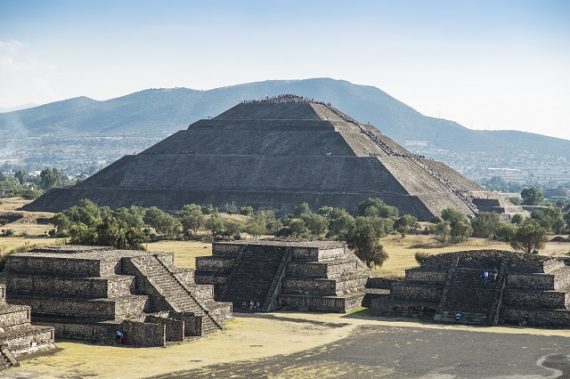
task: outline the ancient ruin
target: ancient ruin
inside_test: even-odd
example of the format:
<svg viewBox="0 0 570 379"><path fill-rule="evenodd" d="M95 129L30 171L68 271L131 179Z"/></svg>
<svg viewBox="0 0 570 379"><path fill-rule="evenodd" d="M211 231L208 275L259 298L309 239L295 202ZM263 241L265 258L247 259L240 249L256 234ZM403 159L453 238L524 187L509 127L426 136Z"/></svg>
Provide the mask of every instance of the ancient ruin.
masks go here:
<svg viewBox="0 0 570 379"><path fill-rule="evenodd" d="M370 197L381 197L386 203L398 207L401 214L411 214L423 220L429 220L448 207L453 207L470 216L480 211L513 212L512 205L493 194L484 191L479 186L444 164L412 153L384 135L372 125L360 123L328 104L292 95L284 95L257 101L243 102L214 118L200 120L137 155L126 156L74 187L53 190L26 206L26 210L61 211L77 203L80 199L87 198L101 205L116 207L135 205L156 206L164 210L174 211L189 203L212 204L220 208L231 202L290 213L298 203L307 202L313 210L326 205L355 211L358 203Z"/></svg>
<svg viewBox="0 0 570 379"><path fill-rule="evenodd" d="M55 337L94 341L106 344L113 344L118 330L127 336L121 343L143 346L163 346L169 342L182 341L189 337L200 336L223 328L225 320L231 315L231 304L213 301L213 286L195 284L192 270L179 269L174 265L172 253L120 250L107 247L64 246L37 249L30 252L13 254L8 257L3 275L6 283L8 300L12 303L27 305L23 309L29 321L29 307L34 324L55 327Z"/></svg>
<svg viewBox="0 0 570 379"><path fill-rule="evenodd" d="M441 254L427 257L418 268L407 269L403 280L392 282L390 294L375 296L370 302L370 312L375 315L392 316L408 316L428 318L441 322L487 325L502 323L543 326L570 326L570 269L562 258L554 258L503 251L490 250Z"/></svg>
<svg viewBox="0 0 570 379"><path fill-rule="evenodd" d="M262 241L238 241L234 242L213 242L213 256L196 258L196 283L213 284L216 301L232 301L235 310L247 310L251 301L260 303L260 311L269 311L280 308L299 310L337 312L345 312L361 306L364 295L364 287L371 272L343 243L330 241L302 242Z"/></svg>
<svg viewBox="0 0 570 379"><path fill-rule="evenodd" d="M17 359L23 355L46 351L55 348L54 341L54 328L47 326L43 326L31 325L31 310L29 306L8 304L6 301L6 289L5 285L0 285L0 370L19 364Z"/></svg>

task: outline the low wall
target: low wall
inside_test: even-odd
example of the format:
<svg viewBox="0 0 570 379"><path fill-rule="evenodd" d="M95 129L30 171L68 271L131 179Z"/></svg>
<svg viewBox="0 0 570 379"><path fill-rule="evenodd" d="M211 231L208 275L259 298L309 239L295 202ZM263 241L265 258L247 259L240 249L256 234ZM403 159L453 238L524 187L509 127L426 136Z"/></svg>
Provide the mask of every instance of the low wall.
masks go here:
<svg viewBox="0 0 570 379"><path fill-rule="evenodd" d="M177 320L169 318L163 318L150 315L146 317L145 322L156 324L161 324L165 326L166 340L169 341L183 341L185 334L185 322L181 320Z"/></svg>
<svg viewBox="0 0 570 379"><path fill-rule="evenodd" d="M28 323L30 322L31 310L29 306L7 305L2 306L7 308L0 314L0 325L4 330L8 330L12 327Z"/></svg>
<svg viewBox="0 0 570 379"><path fill-rule="evenodd" d="M148 323L126 320L122 322L122 329L128 338L129 344L138 346L155 347L164 347L166 344L166 325L163 323Z"/></svg>
<svg viewBox="0 0 570 379"><path fill-rule="evenodd" d="M530 291L507 289L504 294L504 298L503 300L505 304L520 308L520 307L537 308L565 308L567 303L567 298L568 294L566 292L544 291Z"/></svg>

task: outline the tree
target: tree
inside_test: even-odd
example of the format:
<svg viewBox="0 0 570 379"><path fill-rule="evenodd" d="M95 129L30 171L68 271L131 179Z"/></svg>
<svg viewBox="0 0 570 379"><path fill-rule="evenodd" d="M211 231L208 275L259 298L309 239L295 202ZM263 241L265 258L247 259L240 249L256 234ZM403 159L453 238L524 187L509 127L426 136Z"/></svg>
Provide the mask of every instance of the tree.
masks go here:
<svg viewBox="0 0 570 379"><path fill-rule="evenodd" d="M369 198L363 201L358 204L358 211L359 215L364 216L374 217L391 218L396 219L399 213L397 208L386 204L379 198Z"/></svg>
<svg viewBox="0 0 570 379"><path fill-rule="evenodd" d="M419 225L416 217L413 216L409 214L407 214L397 219L394 224L394 228L404 235L411 232L416 231Z"/></svg>
<svg viewBox="0 0 570 379"><path fill-rule="evenodd" d="M260 210L253 215L246 223L245 231L255 237L265 234L273 234L280 230L282 225L281 224L273 211L265 210Z"/></svg>
<svg viewBox="0 0 570 379"><path fill-rule="evenodd" d="M473 229L473 236L481 238L493 238L498 227L500 222L500 217L498 213L490 212L481 212L477 217L473 219L471 224Z"/></svg>
<svg viewBox="0 0 570 379"><path fill-rule="evenodd" d="M248 216L252 216L254 212L254 211L253 207L249 206L243 206L239 209L239 213L242 215Z"/></svg>
<svg viewBox="0 0 570 379"><path fill-rule="evenodd" d="M564 220L562 211L560 208L550 205L543 209L536 209L531 212L531 218L535 220L544 228L548 231L551 231L555 233L562 233L564 229Z"/></svg>
<svg viewBox="0 0 570 379"><path fill-rule="evenodd" d="M536 188L526 188L521 191L522 204L525 205L538 205L542 203L543 199L543 194Z"/></svg>
<svg viewBox="0 0 570 379"><path fill-rule="evenodd" d="M546 238L546 230L535 220L527 219L519 226L510 245L516 250L522 251L527 254L538 254L538 250L545 246Z"/></svg>
<svg viewBox="0 0 570 379"><path fill-rule="evenodd" d="M168 213L163 211L156 207L152 207L145 210L144 217L144 222L149 226L155 229L159 233L171 238L175 237L178 233L180 225L180 221Z"/></svg>
<svg viewBox="0 0 570 379"><path fill-rule="evenodd" d="M233 200L232 202L225 205L225 209L227 213L231 215L234 214L238 213L239 210L235 202Z"/></svg>
<svg viewBox="0 0 570 379"><path fill-rule="evenodd" d="M20 169L21 170L16 171L16 172L14 175L14 176L18 181L21 184L19 185L23 185L27 180L29 176L28 175L25 171Z"/></svg>
<svg viewBox="0 0 570 379"><path fill-rule="evenodd" d="M429 231L430 229L430 233L436 235L436 237L438 241L444 243L442 242L448 241L447 240L451 234L451 227L448 221L442 221L442 222L435 224L431 225Z"/></svg>
<svg viewBox="0 0 570 379"><path fill-rule="evenodd" d="M294 214L295 217L299 218L305 215L310 214L311 214L311 211L309 206L308 203L304 202L299 204L295 207Z"/></svg>
<svg viewBox="0 0 570 379"><path fill-rule="evenodd" d="M330 221L331 217L331 215L335 212L335 208L334 208L330 206L323 206L318 210L318 214L324 217L328 220Z"/></svg>
<svg viewBox="0 0 570 379"><path fill-rule="evenodd" d="M53 188L58 187L62 185L63 177L64 177L63 172L55 168L46 168L40 172L40 187L44 190L49 190Z"/></svg>
<svg viewBox="0 0 570 379"><path fill-rule="evenodd" d="M317 237L327 233L328 229L328 224L327 220L324 216L314 213L303 215L302 219L305 223L308 229L311 234Z"/></svg>
<svg viewBox="0 0 570 379"><path fill-rule="evenodd" d="M441 216L444 221L449 224L451 237L450 241L456 243L461 242L470 237L473 231L470 223L466 216L462 213L453 208L447 208L442 211ZM436 231L443 232L443 226L442 229L436 229ZM445 239L441 240L444 241Z"/></svg>
<svg viewBox="0 0 570 379"><path fill-rule="evenodd" d="M298 219L296 218L291 220L288 226L289 231L290 235L296 238L299 238L305 235L308 231L308 229L305 223L302 219Z"/></svg>
<svg viewBox="0 0 570 379"><path fill-rule="evenodd" d="M212 237L217 238L223 237L224 227L224 223L222 218L218 213L214 213L210 215L210 216L205 222L204 224L205 228L211 231L211 233Z"/></svg>
<svg viewBox="0 0 570 379"><path fill-rule="evenodd" d="M517 225L523 222L524 218L522 215L517 213L518 214L513 215L511 219L511 223Z"/></svg>
<svg viewBox="0 0 570 379"><path fill-rule="evenodd" d="M191 231L194 235L198 232L199 228L204 225L204 215L200 206L195 204L186 204L182 209L177 216L181 223L183 228L184 232L190 234Z"/></svg>
<svg viewBox="0 0 570 379"><path fill-rule="evenodd" d="M379 241L380 237L371 222L366 222L366 218L361 218L361 221L354 226L349 234L347 242L349 247L354 250L357 256L366 263L368 267L381 266L388 257Z"/></svg>
<svg viewBox="0 0 570 379"><path fill-rule="evenodd" d="M500 223L497 228L495 234L495 238L500 241L509 242L509 243L513 240L517 230L516 226L512 224L502 223Z"/></svg>
<svg viewBox="0 0 570 379"><path fill-rule="evenodd" d="M566 227L569 232L570 230L570 211L568 212L564 215L564 219L566 223Z"/></svg>
<svg viewBox="0 0 570 379"><path fill-rule="evenodd" d="M329 229L328 236L331 237L335 237L341 240L346 240L348 235L350 231L355 225L355 221L354 217L349 214L346 210L343 209L338 211L334 210L334 211L330 213Z"/></svg>

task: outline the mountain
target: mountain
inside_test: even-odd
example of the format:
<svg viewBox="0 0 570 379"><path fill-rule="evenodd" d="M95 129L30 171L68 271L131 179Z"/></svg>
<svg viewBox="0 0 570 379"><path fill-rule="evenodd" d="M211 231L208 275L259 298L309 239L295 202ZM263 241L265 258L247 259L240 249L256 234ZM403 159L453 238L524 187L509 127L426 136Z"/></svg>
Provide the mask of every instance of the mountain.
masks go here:
<svg viewBox="0 0 570 379"><path fill-rule="evenodd" d="M162 138L200 119L215 115L245 99L256 99L287 93L291 93L332 103L337 108L363 122L369 122L399 143L419 153L446 161L455 167L467 170L475 164L492 165L487 167L516 167L527 162L529 157L540 162L563 160L562 165L570 163L570 141L536 134L514 131L484 131L468 129L452 121L425 116L379 89L371 86L356 85L346 81L326 78L316 78L303 80L275 80L237 85L202 91L184 88L160 89L150 89L104 101L98 101L85 97L80 97L52 103L28 109L0 114L0 132L22 137L62 136L67 138L112 136ZM140 150L152 144L148 140L146 146L129 146L129 150Z"/></svg>

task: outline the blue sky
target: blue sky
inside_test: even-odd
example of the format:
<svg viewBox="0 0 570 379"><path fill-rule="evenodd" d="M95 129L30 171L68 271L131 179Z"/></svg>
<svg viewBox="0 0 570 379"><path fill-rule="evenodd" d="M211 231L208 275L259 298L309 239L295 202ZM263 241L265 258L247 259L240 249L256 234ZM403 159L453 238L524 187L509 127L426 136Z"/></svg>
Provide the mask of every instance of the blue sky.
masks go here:
<svg viewBox="0 0 570 379"><path fill-rule="evenodd" d="M468 127L479 129L514 129L531 131L570 139L570 30L570 1L526 0L481 1L231 1L24 1L0 0L0 109L31 103L37 104L82 95L103 100L150 87L187 87L201 89L268 79L297 79L313 77L330 77L378 87L425 114L454 120Z"/></svg>

